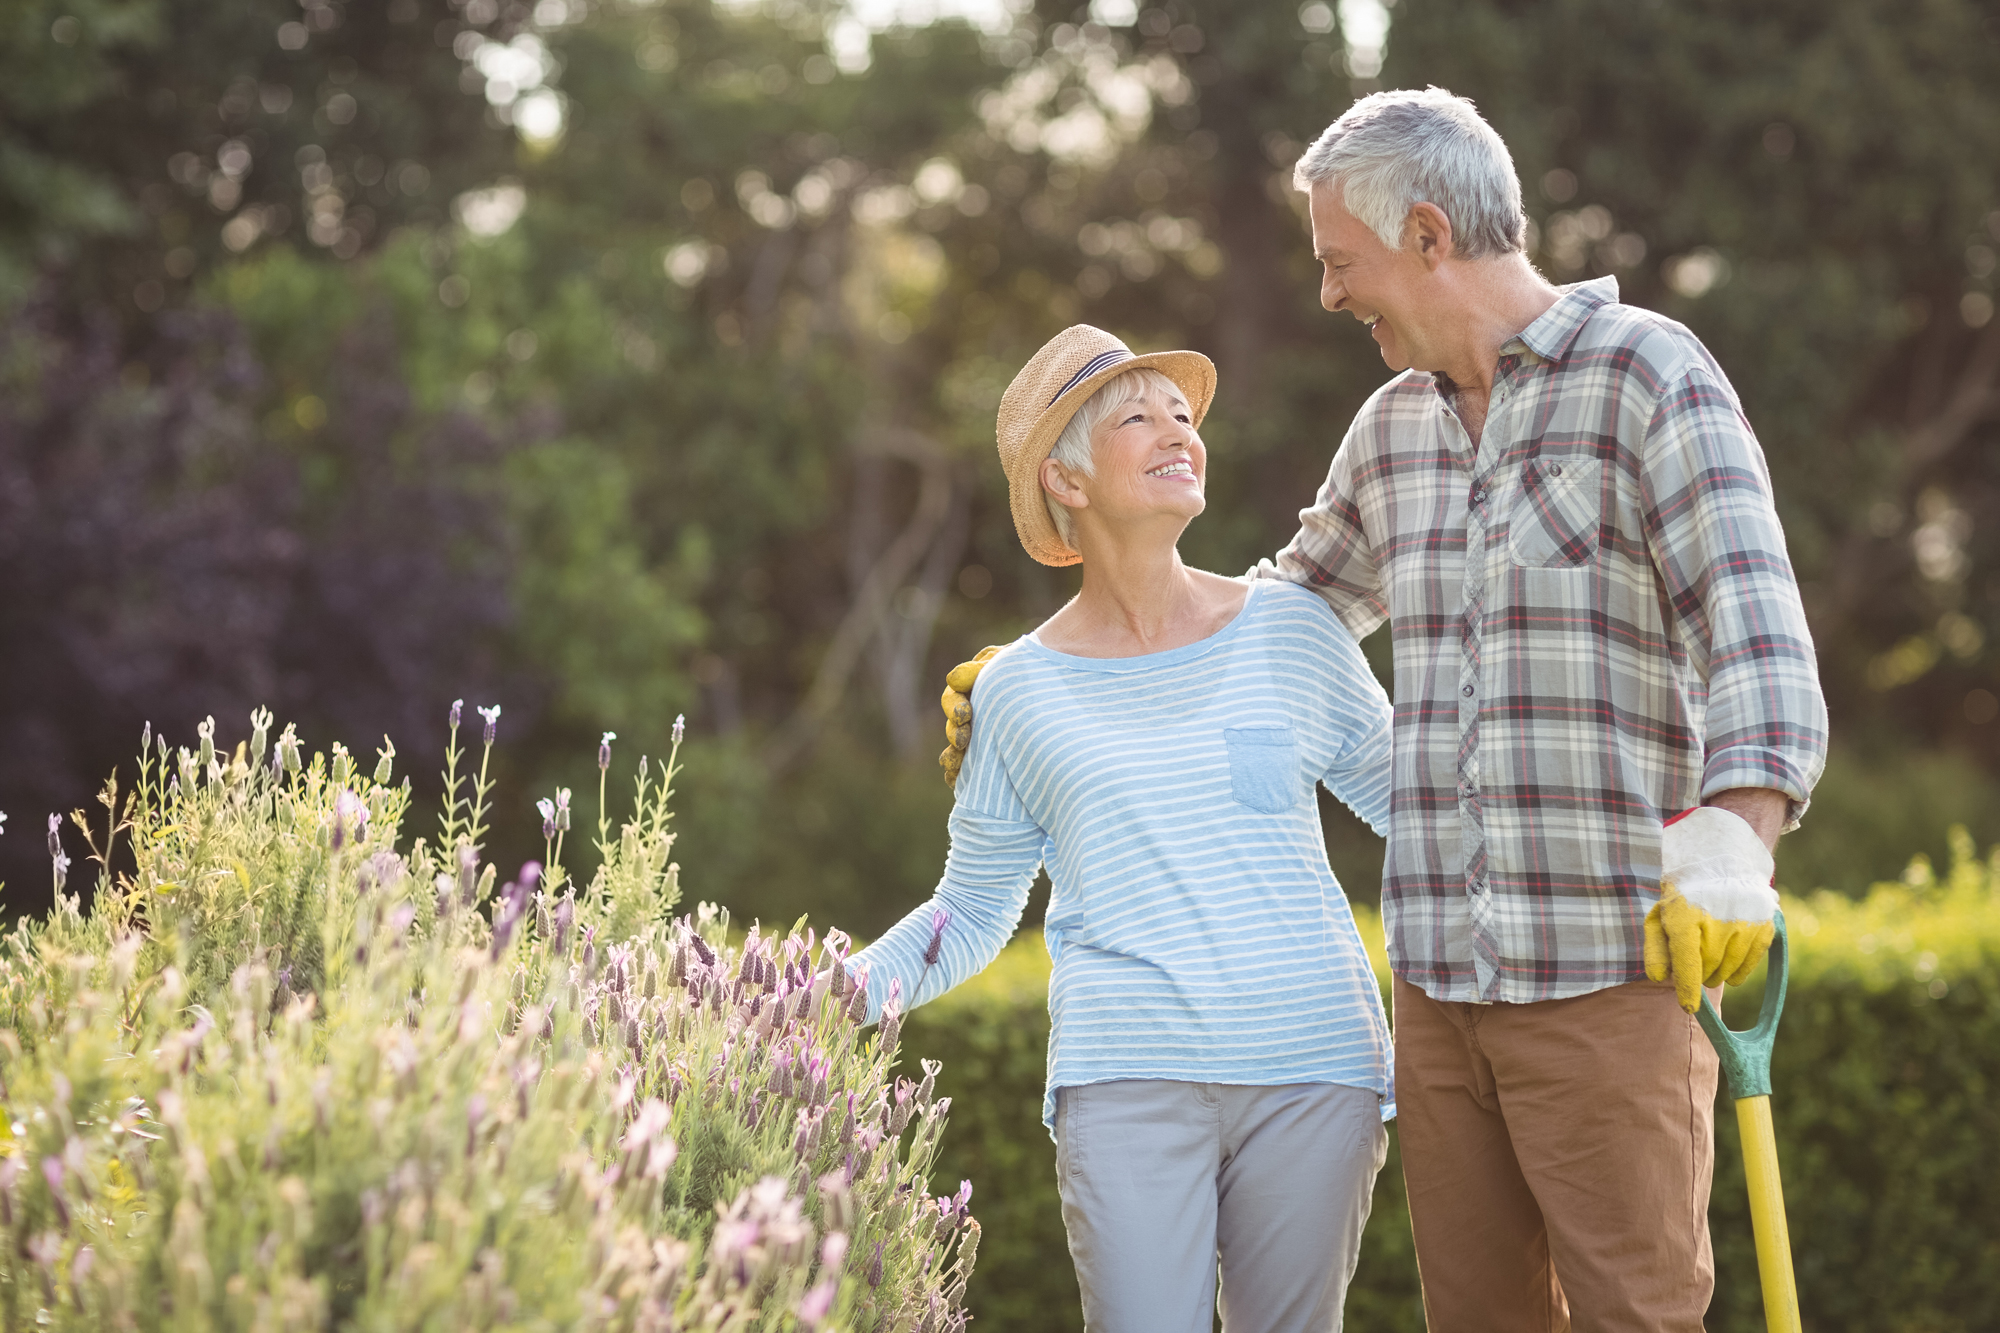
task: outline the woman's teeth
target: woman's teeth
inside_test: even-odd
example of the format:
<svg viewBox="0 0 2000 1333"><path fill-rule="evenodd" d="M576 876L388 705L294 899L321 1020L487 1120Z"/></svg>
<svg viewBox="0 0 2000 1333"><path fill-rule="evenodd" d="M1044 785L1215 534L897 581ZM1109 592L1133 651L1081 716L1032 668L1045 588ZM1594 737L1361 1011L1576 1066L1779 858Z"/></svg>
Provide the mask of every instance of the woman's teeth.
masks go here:
<svg viewBox="0 0 2000 1333"><path fill-rule="evenodd" d="M1149 471L1147 475L1157 477L1192 476L1192 468L1186 463L1177 461Z"/></svg>

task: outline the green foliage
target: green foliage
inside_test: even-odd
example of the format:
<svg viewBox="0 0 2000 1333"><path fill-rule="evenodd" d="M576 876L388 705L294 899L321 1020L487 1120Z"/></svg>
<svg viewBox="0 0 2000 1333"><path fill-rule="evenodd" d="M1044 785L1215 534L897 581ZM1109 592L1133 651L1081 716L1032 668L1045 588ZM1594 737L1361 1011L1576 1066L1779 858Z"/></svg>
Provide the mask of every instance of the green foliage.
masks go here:
<svg viewBox="0 0 2000 1333"><path fill-rule="evenodd" d="M1802 1307L1807 1327L1966 1331L1993 1327L2000 1315L2000 1205L1990 1187L2000 1129L2000 851L1982 863L1964 830L1954 832L1951 869L1941 877L1919 856L1900 882L1877 884L1860 902L1828 891L1784 900L1797 953L1773 1065L1773 1107ZM1047 1036L1047 953L1038 937L1013 942L985 974L906 1018L905 1039L946 1061L938 1083L960 1109L937 1167L941 1179L972 1178L991 1232L968 1301L985 1329L1080 1329L1081 1323L1057 1195L1053 1147L1039 1123ZM1346 1312L1349 1327L1421 1333L1424 1323L1393 1122L1390 1157L1380 1178ZM1725 1089L1717 1109L1717 1162L1710 1216L1718 1277L1707 1326L1722 1333L1752 1333L1765 1327L1735 1120ZM1762 974L1727 995L1729 1022L1747 1028L1761 999ZM1386 991L1388 974L1379 915L1357 906L1358 925Z"/></svg>
<svg viewBox="0 0 2000 1333"><path fill-rule="evenodd" d="M258 714L253 740L230 755L212 746L150 755L127 799L106 792L116 831L130 835L134 873L100 878L90 910L65 894L47 922L18 924L0 956L0 1317L7 1325L83 1329L793 1329L956 1328L980 1233L963 1200L924 1195L950 1100L890 1073L894 1052L856 1025L860 997L809 982L844 952L844 938L732 932L724 910L668 919L679 892L667 807L674 763L640 770L633 808L583 893L531 865L498 892L476 849L485 784L454 788L442 842L396 850L408 789L391 785L392 749L365 774L343 748L304 759L289 729L267 753L268 715Z"/></svg>
<svg viewBox="0 0 2000 1333"><path fill-rule="evenodd" d="M1862 902L1827 892L1785 902L1798 950L1773 1063L1773 1108L1804 1316L1813 1326L1953 1331L1987 1329L2000 1322L2000 1204L1992 1189L2000 1116L2000 849L1982 863L1963 829L1953 831L1950 870L1939 877L1925 856L1912 861L1901 882L1877 885ZM1747 1333L1762 1326L1736 1123L1725 1105L1718 1113L1718 1167L1711 1213L1720 1281L1712 1326ZM1747 1027L1761 994L1761 977L1731 995L1731 1023Z"/></svg>

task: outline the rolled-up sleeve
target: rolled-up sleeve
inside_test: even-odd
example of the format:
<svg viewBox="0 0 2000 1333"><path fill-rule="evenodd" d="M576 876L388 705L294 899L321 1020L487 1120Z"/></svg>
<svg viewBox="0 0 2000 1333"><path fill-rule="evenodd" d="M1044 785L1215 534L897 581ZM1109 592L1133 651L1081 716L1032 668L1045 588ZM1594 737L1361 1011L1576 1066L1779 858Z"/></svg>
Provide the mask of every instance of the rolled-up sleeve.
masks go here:
<svg viewBox="0 0 2000 1333"><path fill-rule="evenodd" d="M1729 385L1717 373L1697 364L1665 387L1648 431L1641 469L1641 499L1648 545L1672 610L1672 621L1690 666L1708 685L1701 796L1742 787L1774 789L1789 797L1788 827L1795 827L1824 765L1828 725L1815 654L1762 453Z"/></svg>

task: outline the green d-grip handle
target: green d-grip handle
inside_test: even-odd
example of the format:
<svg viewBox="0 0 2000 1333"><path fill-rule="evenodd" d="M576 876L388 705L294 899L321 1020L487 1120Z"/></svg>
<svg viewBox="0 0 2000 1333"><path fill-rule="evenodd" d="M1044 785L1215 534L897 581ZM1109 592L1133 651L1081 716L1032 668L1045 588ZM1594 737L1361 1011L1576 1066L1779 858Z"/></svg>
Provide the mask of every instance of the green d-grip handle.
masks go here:
<svg viewBox="0 0 2000 1333"><path fill-rule="evenodd" d="M1730 1030L1704 990L1697 1017L1718 1054L1732 1094L1736 1100L1771 1095L1771 1057L1786 992L1789 967L1789 951L1785 920L1781 911L1774 915L1775 934L1767 956L1767 975L1759 1018L1754 1028L1742 1032Z"/></svg>

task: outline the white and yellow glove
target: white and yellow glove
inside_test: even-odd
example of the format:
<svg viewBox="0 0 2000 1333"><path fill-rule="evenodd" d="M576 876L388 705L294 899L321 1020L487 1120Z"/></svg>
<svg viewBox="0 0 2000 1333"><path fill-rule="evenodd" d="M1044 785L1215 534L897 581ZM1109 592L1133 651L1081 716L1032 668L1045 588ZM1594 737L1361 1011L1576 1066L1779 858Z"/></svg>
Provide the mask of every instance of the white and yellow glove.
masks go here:
<svg viewBox="0 0 2000 1333"><path fill-rule="evenodd" d="M1740 985L1763 959L1774 937L1778 897L1773 884L1774 861L1770 851L1747 821L1720 807L1702 806L1667 821L1662 837L1662 894L1644 921L1644 958L1647 976L1656 981L1672 979L1681 1008L1692 1014L1699 1010L1703 986Z"/></svg>
<svg viewBox="0 0 2000 1333"><path fill-rule="evenodd" d="M971 733L971 694L978 676L986 663L1001 649L998 645L985 647L971 661L959 664L947 674L941 705L946 717L947 748L940 755L939 763L945 772L948 785L954 787L964 760Z"/></svg>

